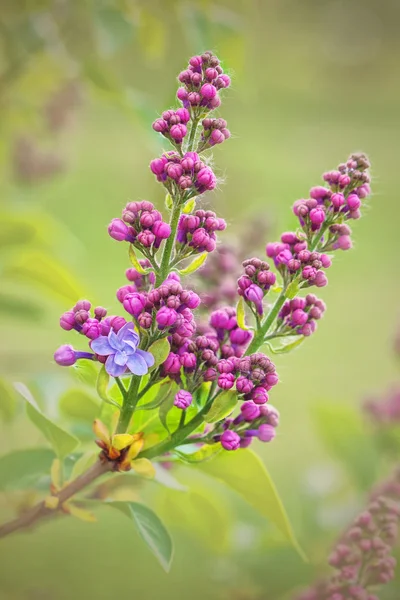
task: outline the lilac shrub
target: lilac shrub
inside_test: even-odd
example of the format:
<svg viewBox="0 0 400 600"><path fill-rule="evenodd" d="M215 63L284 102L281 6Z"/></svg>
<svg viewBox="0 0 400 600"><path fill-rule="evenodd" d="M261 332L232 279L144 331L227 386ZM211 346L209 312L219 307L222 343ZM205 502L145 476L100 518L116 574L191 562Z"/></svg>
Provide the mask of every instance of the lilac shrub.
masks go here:
<svg viewBox="0 0 400 600"><path fill-rule="evenodd" d="M72 366L84 360L99 366L97 389L102 400L112 405L116 419L106 425L96 418L94 429L101 452L95 466L61 489L52 489L52 497L20 522L4 526L0 533L5 534L47 515L50 507L62 507L69 498L104 473L133 470L147 477L156 475L151 460L182 460L195 448L189 462L216 455L252 456L246 448L256 440L266 444L274 440L279 420L278 411L268 403L279 380L274 363L263 350L267 342L272 353L278 344L286 351L313 333L325 310L325 304L309 289L327 286L326 270L331 266L333 253L351 248L349 221L360 218L363 201L369 193L368 159L362 154L354 154L335 170L324 174L325 185L311 188L309 198L296 201L293 210L298 223L295 231L282 233L279 241L266 244L266 256L249 258L242 262L232 303L210 311L206 320L195 315L201 303L200 296L185 283L185 277L197 271L216 248L227 223L214 212L201 208L203 195L217 186L218 179L211 165L210 150L231 137L226 121L213 115L230 80L217 57L210 52L190 58L188 67L180 73L177 97L183 106L163 112L152 128L174 147L150 161L150 169L164 190L168 218L149 201L128 202L119 217L111 221L107 232L114 241L127 244L131 265L126 272L127 282L115 292L123 314L109 315L106 309L83 299L59 318L61 327L85 342L83 350L65 344L55 352L54 359L61 366ZM150 410L152 427L142 431L137 412ZM281 503L277 502L277 512L282 511Z"/></svg>

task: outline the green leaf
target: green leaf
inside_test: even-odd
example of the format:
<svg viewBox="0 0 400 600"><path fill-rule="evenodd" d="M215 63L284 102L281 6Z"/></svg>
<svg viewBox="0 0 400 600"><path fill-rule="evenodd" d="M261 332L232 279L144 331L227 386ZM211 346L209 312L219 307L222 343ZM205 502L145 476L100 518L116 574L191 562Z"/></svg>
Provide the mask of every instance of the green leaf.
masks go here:
<svg viewBox="0 0 400 600"><path fill-rule="evenodd" d="M205 416L204 420L209 423L214 423L219 421L223 419L231 413L234 409L238 401L237 392L232 390L226 390L219 395L214 401L210 409Z"/></svg>
<svg viewBox="0 0 400 600"><path fill-rule="evenodd" d="M220 452L222 448L220 443L217 443L209 445L204 445L201 449L196 451L192 453L187 453L180 450L175 449L174 452L183 462L190 464L194 464L202 462L207 461L215 457Z"/></svg>
<svg viewBox="0 0 400 600"><path fill-rule="evenodd" d="M25 283L44 290L48 293L60 299L65 303L75 303L77 298L86 296L84 289L67 268L57 261L44 253L30 251L16 256L6 265L3 271L4 277L11 281L16 281Z"/></svg>
<svg viewBox="0 0 400 600"><path fill-rule="evenodd" d="M157 515L145 505L134 502L111 502L106 504L120 511L133 521L140 535L166 572L169 572L173 556L173 545L171 537L169 533Z"/></svg>
<svg viewBox="0 0 400 600"><path fill-rule="evenodd" d="M164 401L159 410L159 418L161 423L168 433L170 436L170 429L167 420L168 414L173 407L174 405L174 399L175 394L173 393Z"/></svg>
<svg viewBox="0 0 400 600"><path fill-rule="evenodd" d="M244 300L242 296L240 296L236 309L237 319L237 323L239 327L240 328L244 330L248 330L248 327L246 326L245 319L245 305Z"/></svg>
<svg viewBox="0 0 400 600"><path fill-rule="evenodd" d="M98 401L85 391L78 389L73 389L65 392L61 397L59 401L59 410L67 417L81 421L87 421L91 423L93 420L99 416L100 408Z"/></svg>
<svg viewBox="0 0 400 600"><path fill-rule="evenodd" d="M288 286L285 293L285 297L289 299L293 299L299 292L300 288L299 285L299 281L295 278Z"/></svg>
<svg viewBox="0 0 400 600"><path fill-rule="evenodd" d="M222 452L213 459L196 465L203 472L223 482L236 492L262 515L273 522L303 558L304 554L294 534L284 507L274 484L265 466L259 457L249 449L241 449L234 452Z"/></svg>
<svg viewBox="0 0 400 600"><path fill-rule="evenodd" d="M348 405L322 402L313 408L312 415L317 431L329 454L339 460L348 472L352 480L358 484L362 489L369 489L376 479L379 466L379 457L371 440L370 434L366 429L358 411Z"/></svg>
<svg viewBox="0 0 400 600"><path fill-rule="evenodd" d="M17 403L15 390L12 385L5 380L0 378L0 412L2 417L4 421L8 421L12 420L13 416L15 415Z"/></svg>
<svg viewBox="0 0 400 600"><path fill-rule="evenodd" d="M6 455L0 457L0 491L12 489L26 489L35 485L40 476L50 473L50 469L55 456L54 452L50 449L46 448L33 448L24 450L16 450Z"/></svg>
<svg viewBox="0 0 400 600"><path fill-rule="evenodd" d="M137 271L142 274L146 274L149 273L149 270L142 267L137 258L135 252L134 248L132 244L130 244L129 249L129 257L132 264Z"/></svg>
<svg viewBox="0 0 400 600"><path fill-rule="evenodd" d="M182 210L182 211L184 214L188 214L192 213L196 206L196 198L193 198L188 201L185 204Z"/></svg>
<svg viewBox="0 0 400 600"><path fill-rule="evenodd" d="M98 365L97 361L89 360L80 360L75 363L70 370L77 379L82 382L92 387L96 387L97 380L98 376Z"/></svg>
<svg viewBox="0 0 400 600"><path fill-rule="evenodd" d="M16 383L15 386L17 390L27 402L26 408L28 417L32 422L42 433L52 446L59 459L62 459L75 450L79 443L77 438L54 423L44 415L41 411L32 395L23 383Z"/></svg>
<svg viewBox="0 0 400 600"><path fill-rule="evenodd" d="M303 336L296 335L298 336L289 336L281 338L277 338L277 344L272 344L271 341L267 341L266 343L273 354L283 354L288 353L300 346L306 338Z"/></svg>
<svg viewBox="0 0 400 600"><path fill-rule="evenodd" d="M167 338L163 338L154 342L147 350L154 356L155 362L153 366L150 370L153 370L159 367L167 358L170 351L170 344Z"/></svg>
<svg viewBox="0 0 400 600"><path fill-rule="evenodd" d="M193 260L188 266L178 271L180 275L188 275L193 273L196 271L203 265L207 258L208 254L207 252L204 252L200 254L195 258Z"/></svg>
<svg viewBox="0 0 400 600"><path fill-rule="evenodd" d="M97 392L99 396L103 401L116 407L116 408L120 408L119 404L109 396L108 392L108 388L110 376L105 369L105 366L103 365L98 374L96 386Z"/></svg>
<svg viewBox="0 0 400 600"><path fill-rule="evenodd" d="M162 405L168 397L170 393L172 387L172 383L170 380L159 386L159 390L157 396L151 401L144 404L140 404L135 410L135 412L142 410L152 410Z"/></svg>
<svg viewBox="0 0 400 600"><path fill-rule="evenodd" d="M168 193L167 192L165 199L165 205L167 209L168 210L172 210L173 206L173 201L171 195Z"/></svg>

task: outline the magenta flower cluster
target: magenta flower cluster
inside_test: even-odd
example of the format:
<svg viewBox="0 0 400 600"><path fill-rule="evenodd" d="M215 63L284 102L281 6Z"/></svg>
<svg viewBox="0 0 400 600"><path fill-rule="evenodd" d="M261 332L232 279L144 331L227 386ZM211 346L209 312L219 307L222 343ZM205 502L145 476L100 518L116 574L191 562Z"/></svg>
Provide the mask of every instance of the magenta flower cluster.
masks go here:
<svg viewBox="0 0 400 600"><path fill-rule="evenodd" d="M217 218L215 213L212 211L197 210L193 214L187 215L181 215L178 225L178 230L176 239L177 243L193 248L197 252L211 252L215 250L216 246L216 231L222 231L226 229L226 222L221 218Z"/></svg>
<svg viewBox="0 0 400 600"><path fill-rule="evenodd" d="M248 447L252 443L253 439L257 439L262 442L270 442L276 437L276 428L279 423L279 412L271 405L258 405L250 401L241 405L240 413L235 419L229 418L220 423L213 433L213 441L220 441L223 448L230 451Z"/></svg>
<svg viewBox="0 0 400 600"><path fill-rule="evenodd" d="M224 73L222 67L218 58L209 51L201 55L194 56L190 59L187 69L179 73L178 80L184 85L178 89L177 96L185 108L193 110L194 108L196 114L206 113L220 106L221 101L218 93L220 89L227 88L230 84L230 77Z"/></svg>
<svg viewBox="0 0 400 600"><path fill-rule="evenodd" d="M217 144L221 144L232 135L227 128L227 123L224 119L220 118L215 119L209 118L205 118L202 122L203 129L201 133L199 151L205 150Z"/></svg>
<svg viewBox="0 0 400 600"><path fill-rule="evenodd" d="M215 188L217 184L217 179L211 168L204 163L196 152L186 152L182 157L179 153L172 151L164 153L162 156L151 161L150 168L158 181L162 183L173 196L186 193L185 200Z"/></svg>
<svg viewBox="0 0 400 600"><path fill-rule="evenodd" d="M168 238L171 234L170 224L163 222L161 213L155 209L153 204L147 201L140 202L129 202L123 211L121 219L116 218L112 220L108 228L109 235L114 239L118 241L127 241L142 247L158 249L162 241Z"/></svg>
<svg viewBox="0 0 400 600"><path fill-rule="evenodd" d="M276 333L283 335L290 333L294 333L308 337L317 329L317 322L323 315L326 309L325 303L313 294L308 294L305 298L299 297L286 301L279 313L277 323Z"/></svg>
<svg viewBox="0 0 400 600"><path fill-rule="evenodd" d="M258 314L263 315L263 298L276 281L276 275L270 270L270 266L266 261L262 261L256 257L243 262L244 274L238 280L238 294L243 297L249 303L254 305Z"/></svg>
<svg viewBox="0 0 400 600"><path fill-rule="evenodd" d="M297 600L379 600L373 591L377 586L386 584L393 579L396 561L392 555L392 550L398 539L398 533L400 521L400 470L398 469L391 478L382 484L373 492L371 501L364 511L356 518L340 539L330 556L329 563L335 570L334 574L329 578L318 583L298 596Z"/></svg>
<svg viewBox="0 0 400 600"><path fill-rule="evenodd" d="M157 119L153 124L153 128L156 132L160 133L168 139L174 144L180 145L187 133L187 124L190 120L190 112L185 108L181 108L175 111L171 110L164 111L161 118Z"/></svg>

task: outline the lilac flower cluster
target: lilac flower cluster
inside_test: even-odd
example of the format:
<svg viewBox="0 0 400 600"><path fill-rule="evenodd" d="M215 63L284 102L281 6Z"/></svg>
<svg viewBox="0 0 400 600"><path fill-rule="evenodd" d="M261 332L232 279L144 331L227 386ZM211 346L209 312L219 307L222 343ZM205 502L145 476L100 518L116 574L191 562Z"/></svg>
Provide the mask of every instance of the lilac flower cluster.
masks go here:
<svg viewBox="0 0 400 600"><path fill-rule="evenodd" d="M94 316L90 316L91 304L88 300L79 300L72 309L62 314L60 318L60 325L64 330L69 331L73 329L91 340L95 339L101 335L108 335L111 329L116 333L126 324L126 320L122 317L118 316L107 316L107 310L99 306L94 308Z"/></svg>
<svg viewBox="0 0 400 600"><path fill-rule="evenodd" d="M200 152L209 148L217 144L221 144L232 135L227 128L227 123L224 119L220 118L215 119L207 118L202 121L203 131L202 129L198 151Z"/></svg>
<svg viewBox="0 0 400 600"><path fill-rule="evenodd" d="M216 231L222 231L226 229L226 222L221 218L217 218L215 213L211 211L198 210L194 213L189 215L181 215L178 225L178 229L176 242L181 245L188 246L196 252L211 252L215 250L216 246Z"/></svg>
<svg viewBox="0 0 400 600"><path fill-rule="evenodd" d="M291 332L308 337L317 329L317 322L323 315L326 309L325 303L313 294L308 294L305 298L299 297L286 301L279 313L277 323L276 333L280 335L284 335Z"/></svg>
<svg viewBox="0 0 400 600"><path fill-rule="evenodd" d="M321 270L331 267L331 258L326 254L309 250L305 235L301 233L286 232L282 234L280 242L268 243L266 247L266 253L268 257L273 258L275 266L285 279L290 280L298 275L307 286L314 285L318 287L324 287L327 283L327 279L325 273Z"/></svg>
<svg viewBox="0 0 400 600"><path fill-rule="evenodd" d="M132 267L127 269L125 273L126 277L131 284L129 287L128 291L132 292L139 291L143 289L146 289L155 284L156 279L154 271L151 271L151 262L147 259L139 259L139 264L146 272L144 273L140 272L136 269Z"/></svg>
<svg viewBox="0 0 400 600"><path fill-rule="evenodd" d="M396 423L400 423L400 386L396 385L391 389L381 398L371 398L366 401L363 406L364 410L376 426L377 425L391 425Z"/></svg>
<svg viewBox="0 0 400 600"><path fill-rule="evenodd" d="M183 86L178 89L177 94L178 99L182 102L184 107L191 110L196 114L206 113L220 106L221 102L218 93L219 89L227 88L230 84L230 77L224 73L218 58L210 52L205 52L204 54L192 57L189 61L187 69L181 72L178 77Z"/></svg>
<svg viewBox="0 0 400 600"><path fill-rule="evenodd" d="M211 168L204 163L196 152L186 152L182 157L179 153L172 151L164 153L162 156L151 161L150 168L157 180L163 184L172 196L178 196L185 192L185 200L209 190L213 190L217 184L217 180Z"/></svg>
<svg viewBox="0 0 400 600"><path fill-rule="evenodd" d="M192 291L183 289L182 285L175 278L169 278L161 286L154 288L147 292L143 290L139 291L135 290L134 286L124 286L117 290L117 298L122 303L125 310L136 319L139 326L153 336L162 330L171 335L175 333L180 338L184 339L193 335L195 328L194 317L192 311L200 305L200 297Z"/></svg>
<svg viewBox="0 0 400 600"><path fill-rule="evenodd" d="M263 299L265 295L276 281L276 274L270 271L270 266L268 263L257 258L252 258L243 262L244 274L238 280L238 294L244 298L249 303L253 303L254 304L258 314L263 315Z"/></svg>
<svg viewBox="0 0 400 600"><path fill-rule="evenodd" d="M264 405L260 406L250 401L241 405L240 414L234 419L230 418L226 419L216 426L213 432L213 441L216 442L220 441L223 448L230 451L248 447L255 438L263 442L268 442L273 440L276 435L276 428L279 423L279 413L272 405Z"/></svg>
<svg viewBox="0 0 400 600"><path fill-rule="evenodd" d="M392 549L397 541L400 521L400 472L398 468L393 476L374 490L371 501L367 507L354 521L341 538L330 556L329 563L336 571L331 577L318 583L310 589L298 596L297 600L378 600L377 596L370 589L387 583L394 578L395 559L391 555Z"/></svg>
<svg viewBox="0 0 400 600"><path fill-rule="evenodd" d="M153 128L156 132L160 133L175 144L180 145L187 133L187 124L190 120L190 112L185 108L181 108L176 111L170 110L164 111L161 118L157 119L153 124Z"/></svg>
<svg viewBox="0 0 400 600"><path fill-rule="evenodd" d="M218 378L217 381L218 387L225 390L233 388L235 384L239 399L246 401L252 400L257 405L265 404L269 400L268 391L279 382L278 376L276 372L275 366L269 358L261 353L256 353L240 358L234 357L220 360L217 365Z"/></svg>
<svg viewBox="0 0 400 600"><path fill-rule="evenodd" d="M168 238L171 234L170 224L163 222L161 213L155 209L153 204L147 201L129 202L123 211L121 219L116 218L112 220L108 228L109 235L114 239L118 241L127 241L145 248L151 248L158 249L162 241Z"/></svg>

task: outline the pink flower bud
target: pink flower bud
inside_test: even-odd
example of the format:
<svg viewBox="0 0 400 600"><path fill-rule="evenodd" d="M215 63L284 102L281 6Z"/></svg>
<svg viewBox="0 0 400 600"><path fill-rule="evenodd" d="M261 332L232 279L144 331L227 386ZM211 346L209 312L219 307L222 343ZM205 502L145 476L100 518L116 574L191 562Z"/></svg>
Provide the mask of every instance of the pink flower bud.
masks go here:
<svg viewBox="0 0 400 600"><path fill-rule="evenodd" d="M212 84L208 83L207 83L202 86L200 91L202 96L207 100L210 100L215 97L217 93L217 89Z"/></svg>
<svg viewBox="0 0 400 600"><path fill-rule="evenodd" d="M108 232L110 236L114 239L118 241L124 241L129 233L129 227L120 219L117 218L113 219L108 227Z"/></svg>
<svg viewBox="0 0 400 600"><path fill-rule="evenodd" d="M75 313L72 311L68 311L64 313L63 313L60 318L60 325L63 329L67 331L72 330L75 326L76 322L75 321Z"/></svg>
<svg viewBox="0 0 400 600"><path fill-rule="evenodd" d="M169 224L162 221L156 221L152 228L152 231L156 237L163 239L167 239L171 234L171 228Z"/></svg>
<svg viewBox="0 0 400 600"><path fill-rule="evenodd" d="M185 137L187 133L187 126L181 123L179 124L173 125L170 130L170 135L177 143L181 143L183 138Z"/></svg>

